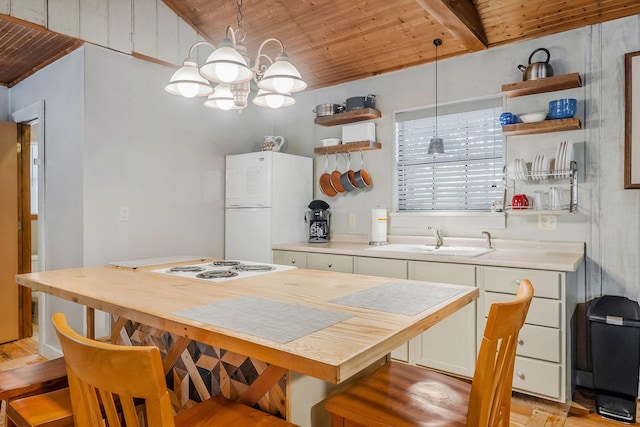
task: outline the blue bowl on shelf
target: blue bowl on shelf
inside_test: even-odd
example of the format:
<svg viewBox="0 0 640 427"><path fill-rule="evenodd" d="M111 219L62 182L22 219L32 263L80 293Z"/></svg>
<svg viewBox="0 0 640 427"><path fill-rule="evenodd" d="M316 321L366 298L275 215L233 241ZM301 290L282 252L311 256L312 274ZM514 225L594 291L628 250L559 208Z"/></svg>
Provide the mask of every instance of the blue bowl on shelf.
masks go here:
<svg viewBox="0 0 640 427"><path fill-rule="evenodd" d="M577 100L573 98L566 98L554 100L549 102L549 115L551 119L561 119L572 118L575 116L577 108Z"/></svg>
<svg viewBox="0 0 640 427"><path fill-rule="evenodd" d="M515 115L509 112L503 112L499 117L499 121L502 126L512 124L516 124L518 121L518 117Z"/></svg>

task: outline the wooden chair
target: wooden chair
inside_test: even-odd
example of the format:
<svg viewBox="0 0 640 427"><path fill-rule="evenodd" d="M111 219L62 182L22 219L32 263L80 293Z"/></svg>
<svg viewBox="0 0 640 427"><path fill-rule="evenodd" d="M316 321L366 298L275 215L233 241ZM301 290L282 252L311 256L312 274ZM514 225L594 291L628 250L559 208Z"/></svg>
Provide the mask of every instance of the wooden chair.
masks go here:
<svg viewBox="0 0 640 427"><path fill-rule="evenodd" d="M0 371L0 401L14 399L42 393L62 388L67 387L67 378L64 358L57 358L37 363L3 371Z"/></svg>
<svg viewBox="0 0 640 427"><path fill-rule="evenodd" d="M92 340L78 334L71 329L62 313L55 313L53 320L65 359L69 386L66 397L70 399L76 427L95 427L104 425L103 418L110 427L120 427L122 417L127 427L140 426L136 405L140 400L144 400L145 408L143 412L146 426L160 427L171 426L229 426L233 425L287 427L293 425L271 415L219 396L214 397L185 410L174 417L169 394L165 381L160 353L156 347L146 346L120 346ZM64 407L64 396L57 396L60 405ZM13 416L17 418L22 415L14 411ZM18 427L25 425L14 421Z"/></svg>
<svg viewBox="0 0 640 427"><path fill-rule="evenodd" d="M473 379L471 383L423 368L391 361L326 402L326 407L331 414L332 426L395 426L424 426L509 427L509 422L513 374L518 334L524 323L533 295L533 288L529 280L521 280L516 297L513 301L492 304L488 317Z"/></svg>
<svg viewBox="0 0 640 427"><path fill-rule="evenodd" d="M65 364L63 358L57 358L12 369L0 371L0 401L9 401L23 398L29 396L37 395L64 388L68 386ZM5 413L5 426L9 424Z"/></svg>

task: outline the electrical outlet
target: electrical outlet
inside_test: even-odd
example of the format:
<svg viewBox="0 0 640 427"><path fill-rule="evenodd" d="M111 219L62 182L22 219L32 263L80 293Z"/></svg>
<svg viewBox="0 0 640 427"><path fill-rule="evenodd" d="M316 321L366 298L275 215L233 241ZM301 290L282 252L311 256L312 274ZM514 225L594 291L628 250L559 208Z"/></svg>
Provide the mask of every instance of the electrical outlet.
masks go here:
<svg viewBox="0 0 640 427"><path fill-rule="evenodd" d="M350 213L348 218L349 226L355 226L357 221L356 220L356 214L354 213Z"/></svg>
<svg viewBox="0 0 640 427"><path fill-rule="evenodd" d="M557 215L538 215L538 229L543 230L552 231L557 230Z"/></svg>
<svg viewBox="0 0 640 427"><path fill-rule="evenodd" d="M120 210L120 221L123 222L127 222L129 219L129 208L127 207L121 207Z"/></svg>

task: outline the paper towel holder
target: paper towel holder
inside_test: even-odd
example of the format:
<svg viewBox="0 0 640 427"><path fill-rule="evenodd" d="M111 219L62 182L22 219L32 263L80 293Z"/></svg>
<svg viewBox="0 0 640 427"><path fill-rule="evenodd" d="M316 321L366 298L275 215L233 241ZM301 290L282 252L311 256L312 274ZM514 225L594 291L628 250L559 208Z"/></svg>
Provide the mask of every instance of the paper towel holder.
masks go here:
<svg viewBox="0 0 640 427"><path fill-rule="evenodd" d="M371 238L368 245L374 246L378 246L387 244L387 219L388 217L386 208L379 207L372 209L372 227Z"/></svg>

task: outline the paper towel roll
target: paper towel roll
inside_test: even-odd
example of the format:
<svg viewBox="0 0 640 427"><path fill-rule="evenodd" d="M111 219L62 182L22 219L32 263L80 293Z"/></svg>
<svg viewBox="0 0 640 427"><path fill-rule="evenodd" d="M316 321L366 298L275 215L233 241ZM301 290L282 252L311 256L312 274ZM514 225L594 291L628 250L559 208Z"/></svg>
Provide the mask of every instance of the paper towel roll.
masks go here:
<svg viewBox="0 0 640 427"><path fill-rule="evenodd" d="M378 244L387 242L387 208L373 208L372 211L372 221L371 244Z"/></svg>

